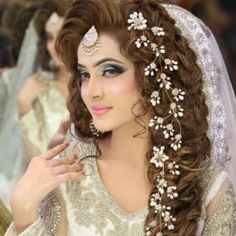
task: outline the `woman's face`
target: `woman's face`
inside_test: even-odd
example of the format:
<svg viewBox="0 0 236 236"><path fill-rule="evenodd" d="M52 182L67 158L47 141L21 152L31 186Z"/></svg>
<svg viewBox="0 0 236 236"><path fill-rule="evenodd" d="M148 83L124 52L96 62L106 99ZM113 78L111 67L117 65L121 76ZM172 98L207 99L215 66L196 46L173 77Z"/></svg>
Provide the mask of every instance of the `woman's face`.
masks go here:
<svg viewBox="0 0 236 236"><path fill-rule="evenodd" d="M133 110L131 109L139 100L139 95L135 78L134 64L120 53L120 46L115 39L114 39L107 34L101 34L99 38L102 46L92 55L85 55L79 46L77 51L78 61L78 78L81 82L81 95L84 102L92 116L95 127L101 131L109 131L128 125L129 128L131 124L136 124L132 111L137 115L140 114L141 108L140 102Z"/></svg>
<svg viewBox="0 0 236 236"><path fill-rule="evenodd" d="M57 55L54 47L55 45L55 43L58 33L62 26L63 20L63 18L57 16L57 18L53 20L53 19L52 15L47 22L45 26L46 33L47 37L47 49L51 57L51 58L56 65L60 65L62 64L59 59ZM54 12L53 14L55 14Z"/></svg>

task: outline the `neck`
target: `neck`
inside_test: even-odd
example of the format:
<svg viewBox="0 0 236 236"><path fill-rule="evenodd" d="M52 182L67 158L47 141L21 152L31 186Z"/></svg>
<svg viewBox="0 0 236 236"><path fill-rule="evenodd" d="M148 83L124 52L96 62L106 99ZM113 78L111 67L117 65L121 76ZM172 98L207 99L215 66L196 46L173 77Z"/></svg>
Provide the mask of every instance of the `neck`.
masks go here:
<svg viewBox="0 0 236 236"><path fill-rule="evenodd" d="M104 150L106 152L105 157L107 157L111 160L129 163L138 167L142 168L146 166L146 153L148 150L150 137L147 129L146 132L135 137L134 136L138 134L141 129L141 132L143 128L139 126L136 122L132 122L132 124L128 124L124 127L121 127L117 129L113 130L111 135L106 141L106 150ZM102 152L103 153L103 149Z"/></svg>

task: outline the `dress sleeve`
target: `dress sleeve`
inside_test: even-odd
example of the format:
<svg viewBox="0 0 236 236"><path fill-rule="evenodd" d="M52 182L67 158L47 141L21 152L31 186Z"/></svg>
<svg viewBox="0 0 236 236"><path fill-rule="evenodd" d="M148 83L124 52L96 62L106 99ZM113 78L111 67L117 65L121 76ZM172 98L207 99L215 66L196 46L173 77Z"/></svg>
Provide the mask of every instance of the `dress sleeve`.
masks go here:
<svg viewBox="0 0 236 236"><path fill-rule="evenodd" d="M39 99L34 103L34 105L31 110L27 113L18 121L21 132L22 143L25 155L27 159L28 160L32 159L31 158L40 154L47 150L43 150L43 147L45 147L48 145L44 142L48 139L45 137L44 118L44 113L40 102Z"/></svg>
<svg viewBox="0 0 236 236"><path fill-rule="evenodd" d="M236 203L235 196L232 184L228 178L224 178L219 185L217 180L213 185L208 194L208 199L209 203L207 204L206 211L206 218L202 236L220 236L224 235L231 236L236 236ZM224 175L224 173L221 173L221 176ZM221 179L223 178L218 178Z"/></svg>
<svg viewBox="0 0 236 236"><path fill-rule="evenodd" d="M38 236L51 236L56 235L57 232L60 227L61 217L61 206L60 206L57 198L55 193L51 192L40 204L38 208L38 212L39 216L37 220L22 232L22 233L18 234L18 236L33 236L31 235ZM10 226L5 234L5 236L17 236L14 221Z"/></svg>

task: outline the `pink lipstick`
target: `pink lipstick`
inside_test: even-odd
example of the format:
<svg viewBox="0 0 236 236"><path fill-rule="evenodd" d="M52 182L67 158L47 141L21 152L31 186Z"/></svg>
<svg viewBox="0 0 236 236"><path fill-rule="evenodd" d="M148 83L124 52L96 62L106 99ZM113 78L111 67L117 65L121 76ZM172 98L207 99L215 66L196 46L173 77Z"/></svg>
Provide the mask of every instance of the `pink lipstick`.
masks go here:
<svg viewBox="0 0 236 236"><path fill-rule="evenodd" d="M96 115L102 115L106 113L112 109L112 107L104 106L92 106L91 109L93 114Z"/></svg>

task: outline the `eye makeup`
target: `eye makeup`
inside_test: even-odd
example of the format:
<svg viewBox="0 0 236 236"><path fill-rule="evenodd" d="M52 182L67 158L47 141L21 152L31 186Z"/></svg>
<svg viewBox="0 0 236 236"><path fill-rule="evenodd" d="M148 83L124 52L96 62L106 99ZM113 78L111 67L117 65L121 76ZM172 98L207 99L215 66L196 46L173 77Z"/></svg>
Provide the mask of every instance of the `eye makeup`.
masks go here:
<svg viewBox="0 0 236 236"><path fill-rule="evenodd" d="M102 76L109 77L115 77L125 72L126 70L127 69L123 67L123 66L111 63L110 63L103 65L102 74Z"/></svg>

